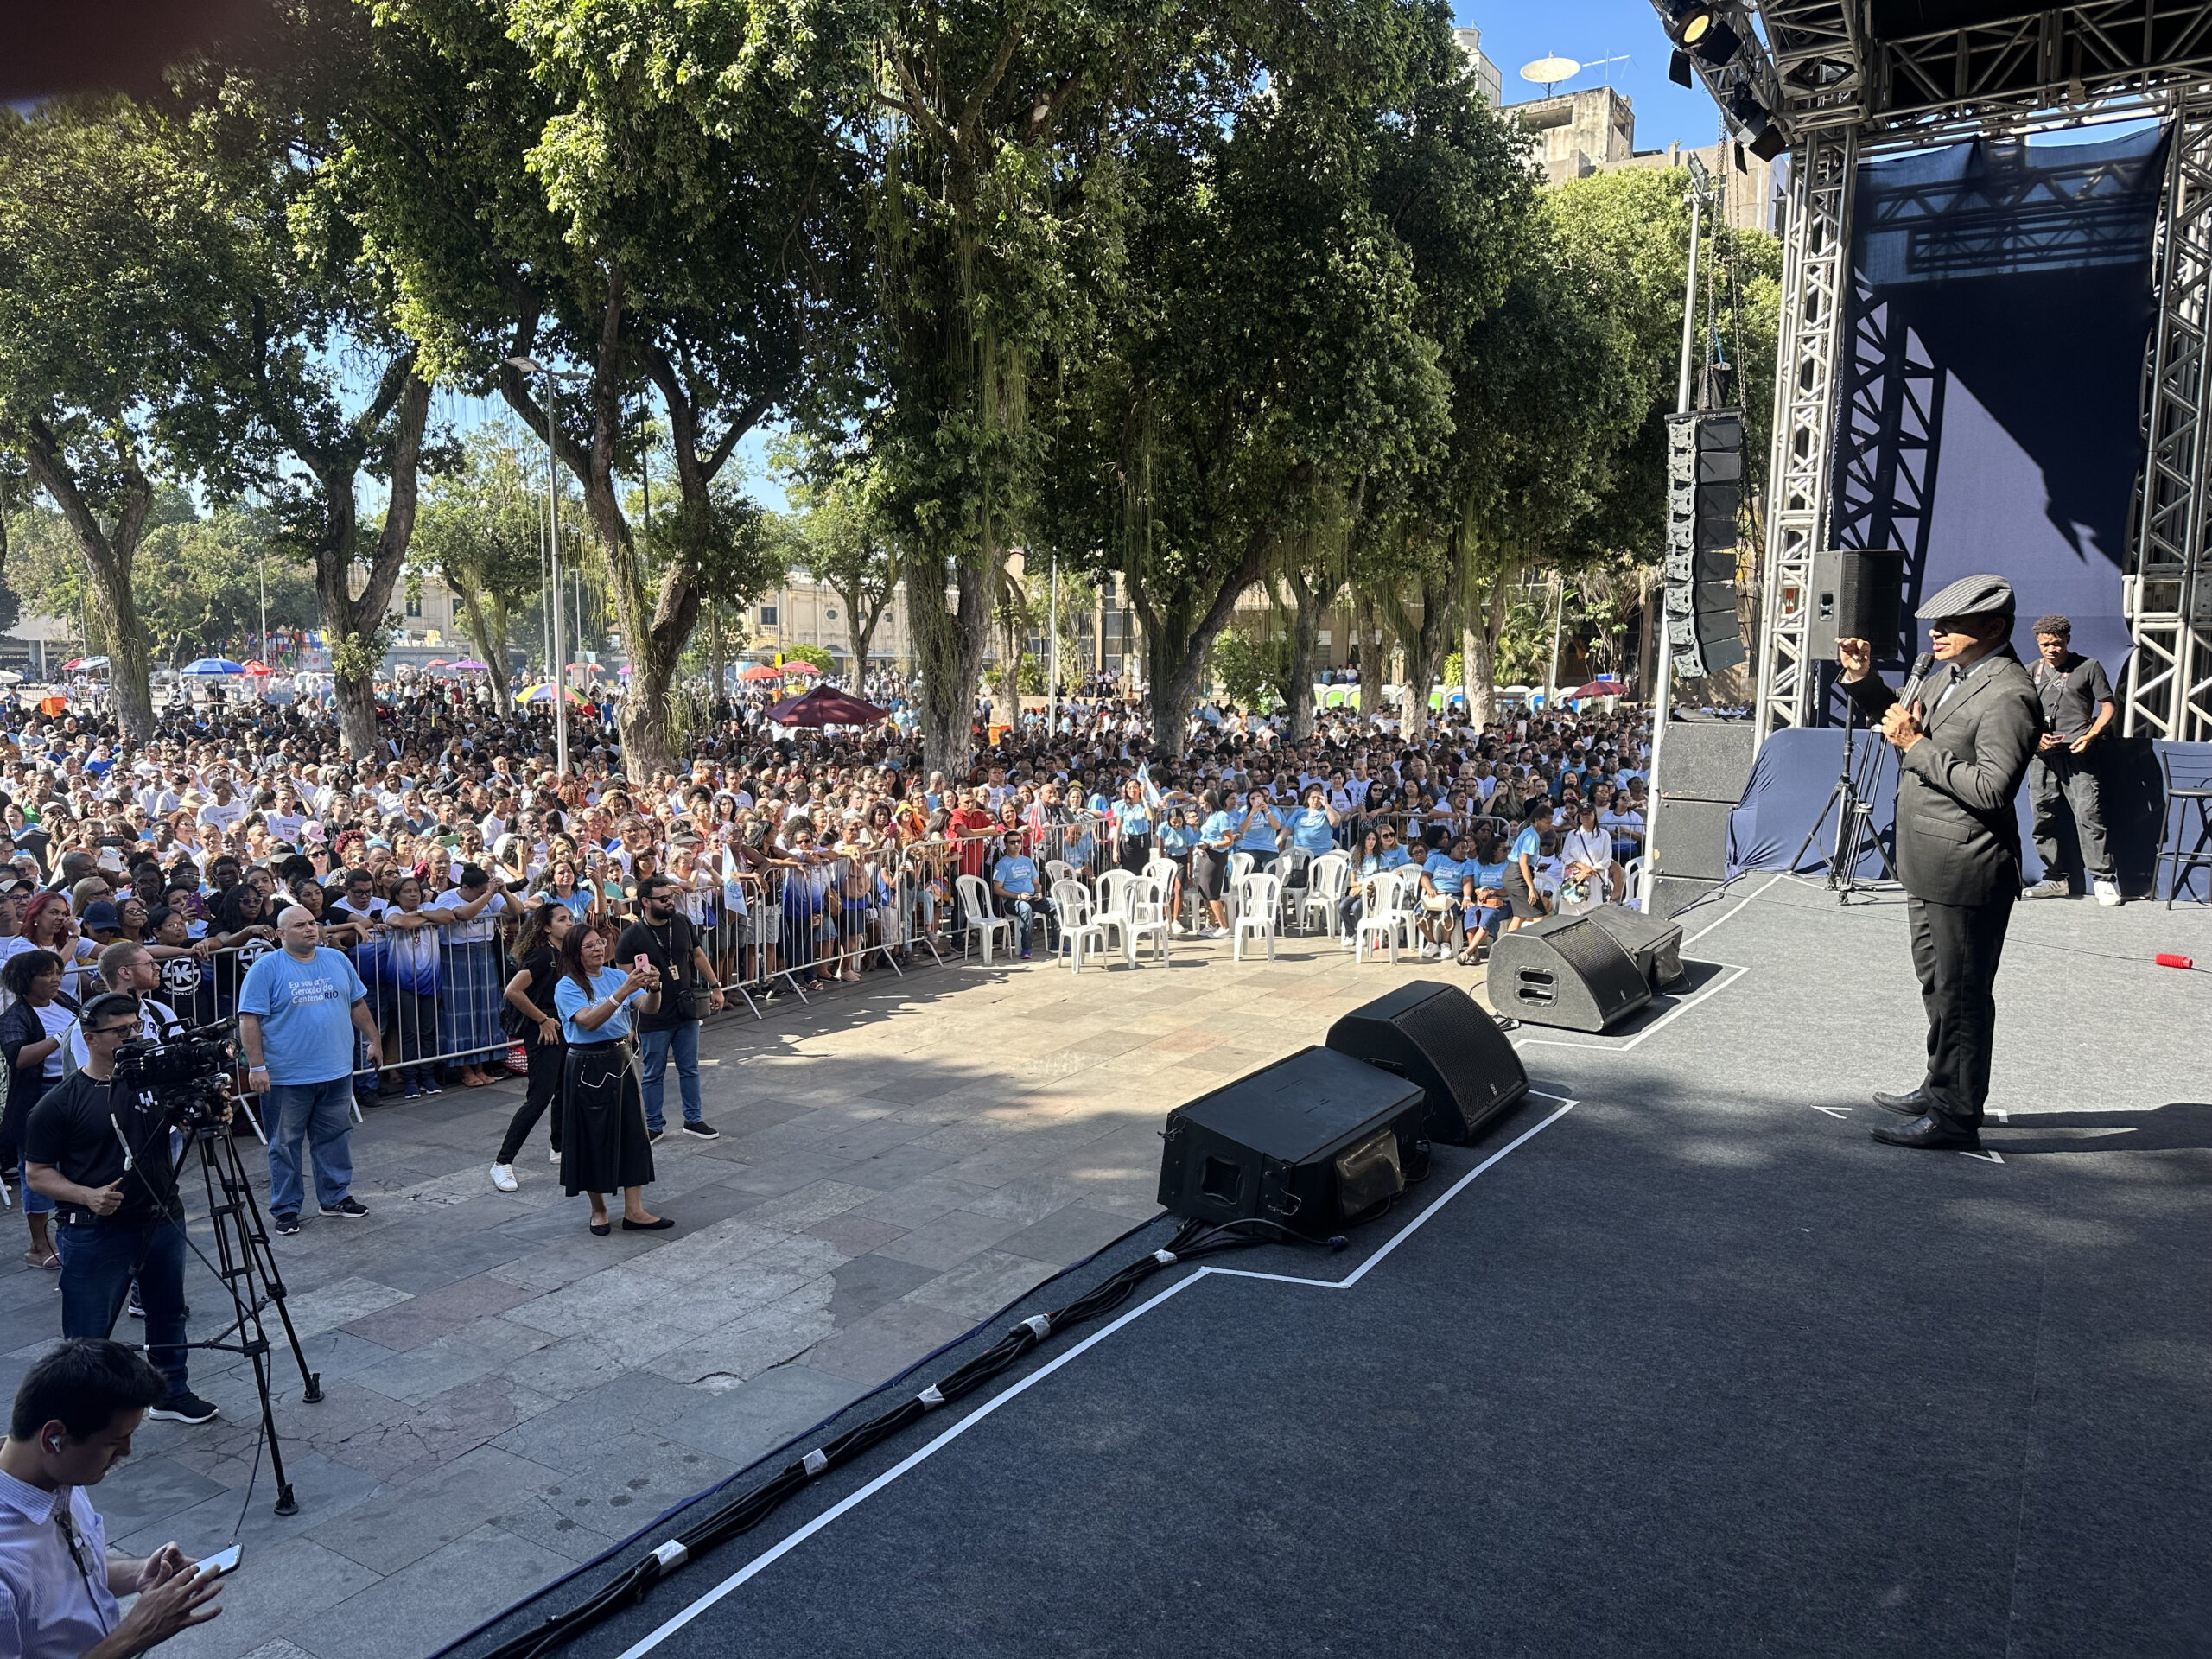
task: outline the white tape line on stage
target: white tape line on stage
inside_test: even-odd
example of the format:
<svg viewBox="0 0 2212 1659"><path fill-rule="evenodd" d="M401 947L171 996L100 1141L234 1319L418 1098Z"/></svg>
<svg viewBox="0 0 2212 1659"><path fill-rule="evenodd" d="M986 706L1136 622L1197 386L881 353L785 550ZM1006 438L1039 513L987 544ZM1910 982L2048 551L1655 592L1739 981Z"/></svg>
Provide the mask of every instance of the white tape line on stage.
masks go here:
<svg viewBox="0 0 2212 1659"><path fill-rule="evenodd" d="M1238 1277L1330 1289L1348 1289L1485 1171L1572 1110L1577 1100L1533 1090L1531 1096L1561 1102L1554 1111L1468 1172L1343 1281L1324 1281L1206 1267L1168 1287L989 1400L884 1472L752 1560L623 1652L619 1659L638 1659L793 1549L948 1445L1006 1404L1129 1324L1210 1276Z"/></svg>

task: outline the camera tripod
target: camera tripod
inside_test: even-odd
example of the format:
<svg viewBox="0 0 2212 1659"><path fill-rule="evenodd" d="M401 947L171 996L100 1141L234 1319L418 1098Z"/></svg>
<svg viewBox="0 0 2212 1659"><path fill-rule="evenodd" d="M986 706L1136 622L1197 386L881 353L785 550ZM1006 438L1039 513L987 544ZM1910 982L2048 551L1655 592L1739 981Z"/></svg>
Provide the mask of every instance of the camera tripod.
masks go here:
<svg viewBox="0 0 2212 1659"><path fill-rule="evenodd" d="M1872 848L1888 880L1898 880L1894 863L1872 824L1872 802L1867 798L1872 777L1878 768L1884 745L1878 738L1872 740L1863 768L1856 751L1853 704L1846 697L1842 768L1836 785L1786 868L1795 872L1808 850L1815 845L1831 813L1837 814L1837 829L1833 849L1826 861L1826 885L1845 905L1865 883L1858 875L1858 865L1866 848Z"/></svg>
<svg viewBox="0 0 2212 1659"><path fill-rule="evenodd" d="M217 1249L214 1261L194 1246L194 1251L216 1275L232 1300L232 1321L213 1340L186 1343L185 1347L243 1355L253 1367L263 1430L278 1491L274 1513L287 1516L298 1513L298 1503L284 1470L271 1402L273 1361L263 1317L264 1308L273 1303L304 1386L302 1401L312 1405L323 1400L318 1373L310 1371L285 1304L286 1292L270 1249L265 1221L227 1127L202 1115L192 1115L184 1124L186 1159L196 1149Z"/></svg>

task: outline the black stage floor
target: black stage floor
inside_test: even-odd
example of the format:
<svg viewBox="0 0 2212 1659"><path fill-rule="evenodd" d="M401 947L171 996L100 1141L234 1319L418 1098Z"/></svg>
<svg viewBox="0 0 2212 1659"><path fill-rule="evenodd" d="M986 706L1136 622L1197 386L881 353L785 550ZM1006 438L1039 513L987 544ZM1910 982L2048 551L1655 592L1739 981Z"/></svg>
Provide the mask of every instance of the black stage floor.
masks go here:
<svg viewBox="0 0 2212 1659"><path fill-rule="evenodd" d="M2044 904L2019 910L2002 981L1994 1156L1906 1153L1871 1143L1869 1088L1911 1084L1923 1033L1896 903L1850 908L1798 880L1763 878L1684 919L1707 971L1696 993L1623 1039L1521 1031L1537 1096L1476 1148L1445 1150L1415 1198L1337 1257L1270 1247L1161 1274L1115 1323L1051 1341L995 1389L821 1480L755 1533L687 1567L569 1651L701 1659L705 1656L1631 1654L2177 1655L2212 1653L2212 978L2152 967L2156 950L2212 957L2212 912ZM1014 1311L1041 1311L1166 1236L1160 1222ZM588 1573L462 1647L475 1653L582 1597ZM920 1374L840 1421L861 1421L928 1378ZM709 1501L765 1478L786 1452Z"/></svg>

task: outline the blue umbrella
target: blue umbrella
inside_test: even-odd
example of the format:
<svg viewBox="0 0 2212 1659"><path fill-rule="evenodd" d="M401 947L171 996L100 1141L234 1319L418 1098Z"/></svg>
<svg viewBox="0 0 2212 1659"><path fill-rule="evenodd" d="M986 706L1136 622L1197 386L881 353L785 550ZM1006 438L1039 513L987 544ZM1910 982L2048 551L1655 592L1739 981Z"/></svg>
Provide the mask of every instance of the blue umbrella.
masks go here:
<svg viewBox="0 0 2212 1659"><path fill-rule="evenodd" d="M185 676L212 677L244 674L243 665L227 659L214 658L204 658L188 664L180 672Z"/></svg>

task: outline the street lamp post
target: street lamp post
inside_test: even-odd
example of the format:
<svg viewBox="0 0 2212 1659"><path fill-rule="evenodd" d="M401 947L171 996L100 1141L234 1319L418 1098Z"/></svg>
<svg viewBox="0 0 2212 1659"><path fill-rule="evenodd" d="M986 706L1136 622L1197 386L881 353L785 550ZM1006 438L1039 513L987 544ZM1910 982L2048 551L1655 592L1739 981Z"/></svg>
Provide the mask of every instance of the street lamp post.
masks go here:
<svg viewBox="0 0 2212 1659"><path fill-rule="evenodd" d="M557 771L563 775L569 771L568 722L566 715L565 636L558 544L559 467L554 444L555 416L552 385L556 378L588 378L576 375L560 375L530 357L510 357L505 363L525 374L540 376L548 461L548 486L546 528L549 555L549 581L547 592L550 607L550 654L549 677L555 709Z"/></svg>

